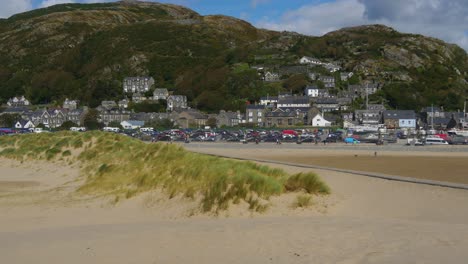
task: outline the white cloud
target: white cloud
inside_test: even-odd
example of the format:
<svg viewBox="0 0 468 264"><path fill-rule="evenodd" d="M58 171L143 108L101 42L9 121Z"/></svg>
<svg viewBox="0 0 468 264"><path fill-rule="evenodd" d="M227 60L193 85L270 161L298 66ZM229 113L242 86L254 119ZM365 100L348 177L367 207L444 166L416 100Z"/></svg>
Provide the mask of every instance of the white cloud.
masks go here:
<svg viewBox="0 0 468 264"><path fill-rule="evenodd" d="M46 7L58 4L71 3L75 3L75 1L73 0L44 0L46 1L42 1L42 4L41 2L40 7Z"/></svg>
<svg viewBox="0 0 468 264"><path fill-rule="evenodd" d="M6 18L11 16L12 15L32 9L32 0L0 0L0 18Z"/></svg>
<svg viewBox="0 0 468 264"><path fill-rule="evenodd" d="M280 21L274 21L264 18L257 24L258 26L276 30L283 30L296 31L304 34L315 35L321 35L326 33L343 27L363 24L366 22L363 17L364 10L364 6L355 0L339 0L335 2L323 3L315 5L312 4L303 6L296 10L288 11L283 14Z"/></svg>
<svg viewBox="0 0 468 264"><path fill-rule="evenodd" d="M466 33L468 29L468 1L464 0L394 0L390 1L384 0L338 0L331 2L305 5L295 10L285 12L278 21L267 18L261 20L255 25L270 29L296 31L304 34L315 35L321 35L339 28L367 24L384 24L392 27L402 32L422 34L442 39L451 43L456 43L468 51L468 37Z"/></svg>

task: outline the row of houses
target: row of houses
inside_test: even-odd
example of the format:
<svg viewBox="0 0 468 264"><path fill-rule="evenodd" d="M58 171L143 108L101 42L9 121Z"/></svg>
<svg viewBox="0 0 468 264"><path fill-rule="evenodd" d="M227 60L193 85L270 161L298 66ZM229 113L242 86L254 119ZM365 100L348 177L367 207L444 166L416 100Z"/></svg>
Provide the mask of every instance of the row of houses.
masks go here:
<svg viewBox="0 0 468 264"><path fill-rule="evenodd" d="M342 118L344 122L344 127L348 127L356 125L369 126L373 126L384 125L388 128L403 128L414 129L419 127L426 128L445 129L452 119L457 125L463 124L468 116L463 112L445 112L438 108L427 107L418 112L411 110L387 110L382 104L369 104L367 109L363 110L356 110L353 112L343 113Z"/></svg>
<svg viewBox="0 0 468 264"><path fill-rule="evenodd" d="M46 127L51 128L56 128L61 126L65 121L70 121L78 125L82 125L83 123L84 116L88 108L76 109L57 108L51 109L41 109L33 111L27 108L23 107L17 107L15 108L9 108L0 114L17 114L22 118L16 123L15 127L19 129L24 128L29 128L39 126L37 125L42 124Z"/></svg>

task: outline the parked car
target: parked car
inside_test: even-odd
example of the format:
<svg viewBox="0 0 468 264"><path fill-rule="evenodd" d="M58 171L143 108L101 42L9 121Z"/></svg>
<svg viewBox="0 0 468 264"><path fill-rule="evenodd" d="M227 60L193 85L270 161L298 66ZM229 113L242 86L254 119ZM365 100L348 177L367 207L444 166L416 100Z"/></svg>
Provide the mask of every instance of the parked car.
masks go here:
<svg viewBox="0 0 468 264"><path fill-rule="evenodd" d="M411 146L409 145L419 146L423 146L425 144L424 141L417 138L407 138L407 142L406 145Z"/></svg>
<svg viewBox="0 0 468 264"><path fill-rule="evenodd" d="M332 137L328 137L321 142L323 143L336 143L337 141L337 137L333 136Z"/></svg>
<svg viewBox="0 0 468 264"><path fill-rule="evenodd" d="M344 142L347 143L355 144L360 143L360 141L356 139L351 137L346 137L348 138L345 138Z"/></svg>
<svg viewBox="0 0 468 264"><path fill-rule="evenodd" d="M450 145L451 144L456 145L458 144L462 144L464 145L468 144L468 138L461 135L455 135L450 138L452 139L448 141Z"/></svg>
<svg viewBox="0 0 468 264"><path fill-rule="evenodd" d="M433 137L429 137L427 138L426 138L424 143L426 144L424 145L448 145L449 143L445 140L441 138Z"/></svg>

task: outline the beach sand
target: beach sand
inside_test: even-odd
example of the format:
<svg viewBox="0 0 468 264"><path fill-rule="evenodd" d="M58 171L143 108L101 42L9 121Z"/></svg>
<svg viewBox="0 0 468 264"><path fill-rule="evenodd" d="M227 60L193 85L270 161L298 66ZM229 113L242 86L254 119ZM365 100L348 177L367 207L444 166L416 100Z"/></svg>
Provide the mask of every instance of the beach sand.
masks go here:
<svg viewBox="0 0 468 264"><path fill-rule="evenodd" d="M290 206L296 195L288 195L272 198L273 206L264 214L252 214L241 208L234 208L216 217L196 214L190 217L188 212L197 205L179 197L169 200L157 192L142 195L115 205L107 198L78 196L73 192L82 180L78 167L42 162L19 162L0 158L0 255L3 263L443 263L465 263L468 256L468 191L370 178L351 174L314 169L333 190L329 197L314 197L312 208L295 209ZM200 152L247 158L288 159L294 157L294 161L306 162L312 157L324 156L324 152L312 154L308 151L290 150L269 148L245 151L239 148L213 148L208 145L192 145L189 149ZM413 156L421 158L444 157L444 153L437 155L406 152L400 155L396 152L389 155L396 158ZM306 168L269 164L292 173L311 170ZM323 161L347 155L340 151L329 151ZM449 157L466 158L466 153L451 153ZM390 153L379 153L379 159ZM435 164L429 158L424 164ZM386 167L385 163L375 167Z"/></svg>

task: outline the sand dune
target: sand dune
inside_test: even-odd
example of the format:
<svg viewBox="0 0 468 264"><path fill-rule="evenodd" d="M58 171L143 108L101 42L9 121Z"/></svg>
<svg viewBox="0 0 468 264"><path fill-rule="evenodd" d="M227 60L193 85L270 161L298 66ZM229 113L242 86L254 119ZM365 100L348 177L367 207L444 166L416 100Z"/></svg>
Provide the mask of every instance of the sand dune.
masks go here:
<svg viewBox="0 0 468 264"><path fill-rule="evenodd" d="M443 263L465 263L468 256L468 205L468 191L368 178L345 173L315 170L331 187L332 193L328 198L315 198L313 207L306 209L294 209L290 207L293 196L273 197L273 206L267 213L253 215L240 208L235 208L216 218L203 215L188 216L187 212L196 205L180 198L166 201L157 193L146 194L113 206L106 198L76 197L73 191L80 179L78 168L71 168L64 165L39 162L28 164L0 159L0 255L3 263ZM265 149L247 153L237 149L219 149L197 146L197 151L215 153L221 150L224 155L251 157L260 157L265 154ZM293 172L308 170L302 168L269 164ZM268 149L270 157L278 155L276 150Z"/></svg>

